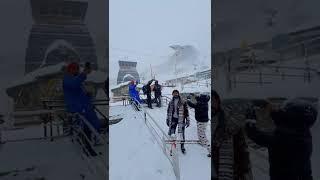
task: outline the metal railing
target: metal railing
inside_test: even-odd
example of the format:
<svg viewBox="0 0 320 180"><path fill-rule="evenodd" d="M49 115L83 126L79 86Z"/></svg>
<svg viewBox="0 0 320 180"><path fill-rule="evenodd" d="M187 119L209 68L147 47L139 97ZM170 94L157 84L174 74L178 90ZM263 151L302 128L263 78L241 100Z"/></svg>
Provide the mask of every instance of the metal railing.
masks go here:
<svg viewBox="0 0 320 180"><path fill-rule="evenodd" d="M101 176L105 176L107 163L105 160L104 156L98 156L105 153L106 151L101 152L96 148L99 148L96 143L96 142L105 147L107 143L107 139L102 136L91 124L85 117L78 113L69 114L64 117L57 115L56 116L60 118L61 122L66 122L71 123L67 120L68 116L72 119L71 124L64 124L64 129L69 129L71 137L72 142L78 142L79 146L83 150L85 154L81 154L83 159L87 161L90 171L95 174ZM52 131L52 127L54 119L54 109L57 108L65 108L64 101L62 100L50 100L46 99L48 100L43 100L44 107L53 111L49 116L53 117L49 119L50 125L50 136L52 142L53 140ZM102 100L96 99L92 101L95 111L98 112L108 123L108 118L95 106L104 106L109 104L107 100ZM87 127L89 133L84 132L84 127ZM64 123L57 123L57 128ZM45 137L46 135L46 127L45 129Z"/></svg>
<svg viewBox="0 0 320 180"><path fill-rule="evenodd" d="M60 99L42 99L43 107L45 109L50 111L52 111L48 113L48 117L43 122L44 133L44 137L47 137L47 129L49 125L50 135L51 141L53 141L54 136L52 135L53 133L53 125L55 125L59 137L61 135L60 127L63 126L64 122L66 122L66 115L57 114L58 109L59 110L65 112L65 108L64 100ZM95 99L91 101L94 108L94 109L102 118L108 122L109 118L100 111L97 107L98 106L108 106L109 104L108 100L106 99ZM59 121L55 124L54 121Z"/></svg>
<svg viewBox="0 0 320 180"><path fill-rule="evenodd" d="M151 133L155 140L162 150L165 155L168 159L172 166L177 180L180 180L180 167L179 163L178 150L175 145L170 144L171 146L172 147L168 147L166 141L168 140L172 140L157 122L143 107L141 103L138 102L131 99L127 101L133 102L131 104L134 111L141 116L141 117L144 121L145 124ZM168 152L172 152L169 155Z"/></svg>
<svg viewBox="0 0 320 180"><path fill-rule="evenodd" d="M86 160L88 163L89 168L94 174L102 176L104 175L107 167L105 166L107 165L104 156L99 156L103 153L98 151L97 146L95 146L95 141L97 141L104 146L106 145L106 138L103 138L85 117L78 113L76 113L71 116L74 120L73 122L80 120L78 123L73 123L71 127L72 137L72 142L76 141L78 142L80 147L85 153L86 154L82 154L82 158ZM84 126L85 126L89 129L91 136L90 134L90 138L87 133L84 132Z"/></svg>

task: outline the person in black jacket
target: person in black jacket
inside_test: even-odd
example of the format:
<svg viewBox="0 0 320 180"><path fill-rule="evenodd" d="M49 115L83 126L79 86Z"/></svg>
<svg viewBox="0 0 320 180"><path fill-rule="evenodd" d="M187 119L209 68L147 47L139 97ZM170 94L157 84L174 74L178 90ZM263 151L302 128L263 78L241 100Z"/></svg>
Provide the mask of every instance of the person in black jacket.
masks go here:
<svg viewBox="0 0 320 180"><path fill-rule="evenodd" d="M153 109L152 106L151 91L151 85L154 80L153 78L152 80L148 81L148 82L146 86L146 90L147 100L148 108Z"/></svg>
<svg viewBox="0 0 320 180"><path fill-rule="evenodd" d="M161 92L162 88L160 84L158 84L158 81L155 81L154 91L155 95L155 99L157 103L157 107L161 107Z"/></svg>
<svg viewBox="0 0 320 180"><path fill-rule="evenodd" d="M283 107L278 110L271 110L270 114L276 126L274 131L269 133L258 130L255 125L255 114L250 112L247 118L252 120L248 120L246 126L247 136L259 145L268 148L270 169L269 171L270 175L270 180L281 180L285 179L296 180L313 180L311 164L312 144L312 138L310 130L317 118L317 110L310 104L300 99L297 99L287 102Z"/></svg>
<svg viewBox="0 0 320 180"><path fill-rule="evenodd" d="M201 145L207 148L208 152L209 152L208 157L211 157L211 147L209 142L206 136L206 133L205 133L207 125L209 120L208 113L208 103L210 99L210 96L202 94L198 96L196 96L196 104L195 104L191 102L189 96L187 103L190 107L195 109L195 118L197 122L197 131L199 140Z"/></svg>

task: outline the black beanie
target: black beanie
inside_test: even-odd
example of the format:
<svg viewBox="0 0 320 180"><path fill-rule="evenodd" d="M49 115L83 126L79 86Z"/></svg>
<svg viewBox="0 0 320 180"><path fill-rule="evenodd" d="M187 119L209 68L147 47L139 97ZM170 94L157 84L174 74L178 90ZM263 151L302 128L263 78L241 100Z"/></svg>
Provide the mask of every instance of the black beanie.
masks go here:
<svg viewBox="0 0 320 180"><path fill-rule="evenodd" d="M176 91L179 95L180 94L178 90L174 89L176 90L173 90L172 94L174 94Z"/></svg>

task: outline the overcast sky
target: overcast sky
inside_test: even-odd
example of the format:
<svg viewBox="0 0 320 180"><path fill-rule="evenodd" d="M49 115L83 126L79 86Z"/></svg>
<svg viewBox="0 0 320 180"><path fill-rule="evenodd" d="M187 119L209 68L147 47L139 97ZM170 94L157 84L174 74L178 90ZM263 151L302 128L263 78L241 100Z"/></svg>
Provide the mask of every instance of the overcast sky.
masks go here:
<svg viewBox="0 0 320 180"><path fill-rule="evenodd" d="M24 72L24 65L27 43L30 31L32 27L32 23L30 0L0 0L0 21L2 24L0 30L0 59L1 63L0 68L0 102L3 97L3 90L9 82L21 77ZM104 58L106 50L106 41L107 29L106 31L107 16L106 1L100 0L90 0L88 6L86 21L90 32L96 45L99 66L105 66L107 63Z"/></svg>
<svg viewBox="0 0 320 180"><path fill-rule="evenodd" d="M167 57L174 52L168 47L175 44L182 45L192 45L198 49L203 56L211 54L211 0L163 0L159 1L149 0L109 0L110 13L109 22L110 70L110 78L116 78L118 70L118 60L127 56L129 61L138 61L138 71L153 64L159 64L167 59Z"/></svg>

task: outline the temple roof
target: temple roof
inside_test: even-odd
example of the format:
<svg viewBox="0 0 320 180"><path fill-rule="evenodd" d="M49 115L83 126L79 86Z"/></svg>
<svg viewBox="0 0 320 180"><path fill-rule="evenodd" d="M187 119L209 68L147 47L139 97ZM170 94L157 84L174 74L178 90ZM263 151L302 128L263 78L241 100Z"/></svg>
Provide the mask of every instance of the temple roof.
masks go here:
<svg viewBox="0 0 320 180"><path fill-rule="evenodd" d="M71 1L59 0L31 0L32 11L32 15L34 20L37 24L68 24L77 23L75 24L83 23L86 13L88 5L88 2Z"/></svg>
<svg viewBox="0 0 320 180"><path fill-rule="evenodd" d="M14 88L20 86L36 82L39 78L44 78L49 76L58 74L63 73L63 70L65 66L65 63L63 62L58 64L44 67L38 69L25 75L25 76L18 80L8 85L8 89ZM105 72L97 71L92 71L87 77L87 82L91 82L99 84L105 82L107 76Z"/></svg>

